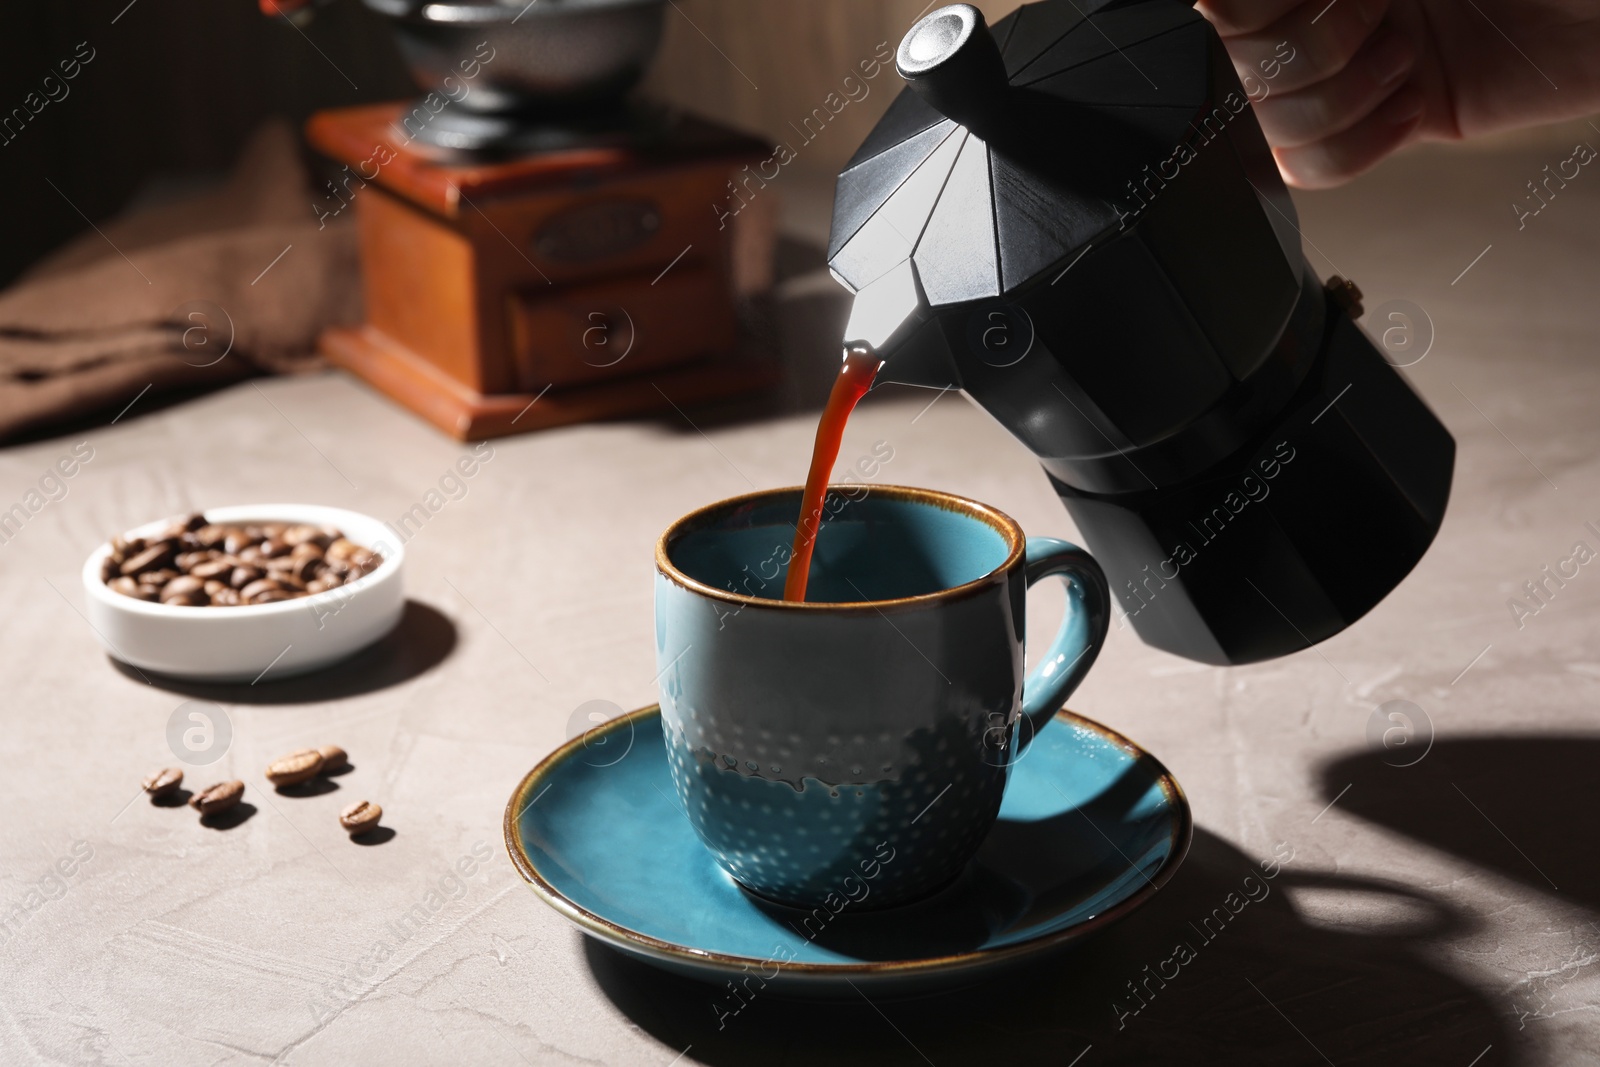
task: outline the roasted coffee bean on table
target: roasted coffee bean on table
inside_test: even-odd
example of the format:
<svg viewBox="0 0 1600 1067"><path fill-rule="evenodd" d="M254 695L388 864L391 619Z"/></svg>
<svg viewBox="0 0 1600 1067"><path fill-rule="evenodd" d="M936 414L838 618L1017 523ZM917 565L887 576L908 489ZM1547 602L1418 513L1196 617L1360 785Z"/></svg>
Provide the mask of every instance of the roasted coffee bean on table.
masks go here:
<svg viewBox="0 0 1600 1067"><path fill-rule="evenodd" d="M266 778L276 786L290 786L302 783L316 776L323 768L323 757L317 749L302 749L272 762L266 769Z"/></svg>
<svg viewBox="0 0 1600 1067"><path fill-rule="evenodd" d="M190 799L188 803L203 815L211 815L231 808L239 802L244 792L244 783L238 779L219 783L198 791Z"/></svg>
<svg viewBox="0 0 1600 1067"><path fill-rule="evenodd" d="M320 773L325 774L337 773L349 767L348 754L340 746L334 745L319 746L318 751L322 758L322 763Z"/></svg>
<svg viewBox="0 0 1600 1067"><path fill-rule="evenodd" d="M365 801L360 801L345 808L340 814L340 825L352 836L369 832L377 827L382 816L382 806Z"/></svg>
<svg viewBox="0 0 1600 1067"><path fill-rule="evenodd" d="M137 599L175 606L244 606L271 603L321 593L354 581L379 568L382 556L349 540L335 527L275 522L210 524L198 513L176 521L158 536L146 538L112 538L112 550L102 566L102 579L114 592Z"/></svg>
<svg viewBox="0 0 1600 1067"><path fill-rule="evenodd" d="M172 768L164 768L146 777L143 781L142 786L146 794L153 798L158 798L168 796L178 789L182 782L184 775L182 769Z"/></svg>

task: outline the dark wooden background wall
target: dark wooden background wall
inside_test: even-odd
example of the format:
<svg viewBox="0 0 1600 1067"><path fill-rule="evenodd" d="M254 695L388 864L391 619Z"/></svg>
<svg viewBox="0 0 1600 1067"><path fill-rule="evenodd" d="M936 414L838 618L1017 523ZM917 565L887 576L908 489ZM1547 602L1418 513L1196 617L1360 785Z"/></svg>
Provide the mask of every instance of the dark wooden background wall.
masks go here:
<svg viewBox="0 0 1600 1067"><path fill-rule="evenodd" d="M413 90L383 21L355 0L340 0L322 9L306 32L262 15L252 0L0 0L0 117L17 107L84 41L96 52L60 102L49 103L11 142L0 144L0 285L64 240L88 227L82 213L95 221L116 213L153 174L224 171L253 127L270 114L301 121L316 108L406 96ZM884 41L892 47L918 15L932 5L925 0L671 0L662 53L647 84L650 92L769 137L782 139ZM829 174L847 159L898 89L892 70L882 73L867 99L847 106L794 165L801 170ZM1582 122L1495 140L1544 140L1568 146L1586 127ZM984 0L979 4L992 21L1016 7L1019 0Z"/></svg>
<svg viewBox="0 0 1600 1067"><path fill-rule="evenodd" d="M330 6L305 38L284 22L262 18L253 0L134 0L80 0L26 3L4 0L0 23L0 116L12 114L85 41L95 54L70 83L67 97L48 104L0 150L0 279L6 281L39 256L87 226L81 213L96 221L119 210L151 174L225 170L248 133L269 114L303 117L316 107L400 95L410 86L380 19L353 2ZM328 53L345 75L318 54L311 41Z"/></svg>

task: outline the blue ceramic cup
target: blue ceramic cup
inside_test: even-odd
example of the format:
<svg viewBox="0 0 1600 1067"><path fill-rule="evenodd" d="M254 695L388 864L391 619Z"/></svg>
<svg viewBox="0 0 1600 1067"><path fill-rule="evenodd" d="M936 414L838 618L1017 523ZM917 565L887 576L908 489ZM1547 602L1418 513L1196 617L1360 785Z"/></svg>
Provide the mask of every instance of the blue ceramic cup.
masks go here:
<svg viewBox="0 0 1600 1067"><path fill-rule="evenodd" d="M780 599L800 505L800 489L771 490L713 504L673 523L656 546L656 639L666 745L678 796L695 830L723 870L750 891L771 900L800 907L885 906L921 897L956 879L995 822L1011 766L1036 731L1046 726L1092 664L1106 637L1109 593L1100 567L1083 549L1054 538L1026 538L1015 520L986 505L940 492L906 487L830 488L803 604ZM1024 676L1026 590L1052 574L1068 582L1068 610L1053 643L1029 678Z"/></svg>

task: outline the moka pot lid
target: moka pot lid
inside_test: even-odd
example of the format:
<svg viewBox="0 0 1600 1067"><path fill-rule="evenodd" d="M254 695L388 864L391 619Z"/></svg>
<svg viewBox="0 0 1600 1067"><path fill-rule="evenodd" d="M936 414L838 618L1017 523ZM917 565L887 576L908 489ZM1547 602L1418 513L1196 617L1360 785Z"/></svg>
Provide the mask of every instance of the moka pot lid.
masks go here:
<svg viewBox="0 0 1600 1067"><path fill-rule="evenodd" d="M968 4L941 8L915 24L898 49L897 68L908 84L838 177L828 256L837 279L857 293L911 259L929 307L1009 295L1047 271L1057 270L1102 235L1122 227L1140 174L1198 138L1197 115L1213 110L1210 30L1204 19L1182 0L1046 0L1020 8L990 29Z"/></svg>

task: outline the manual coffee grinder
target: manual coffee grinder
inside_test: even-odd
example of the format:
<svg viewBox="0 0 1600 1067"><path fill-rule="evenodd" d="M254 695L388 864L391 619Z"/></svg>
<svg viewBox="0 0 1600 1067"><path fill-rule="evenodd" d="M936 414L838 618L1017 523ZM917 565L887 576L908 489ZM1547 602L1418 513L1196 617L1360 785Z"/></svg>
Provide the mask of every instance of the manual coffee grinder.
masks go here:
<svg viewBox="0 0 1600 1067"><path fill-rule="evenodd" d="M367 321L358 328L327 330L320 347L331 360L457 438L477 439L732 397L768 387L778 378L773 361L736 351L736 287L758 287L771 266L771 212L720 213L733 173L770 157L770 146L707 121L627 98L659 45L665 0L521 0L364 0L391 20L402 54L425 95L414 101L321 112L306 126L310 144L342 166L318 213L337 214L350 203L358 220Z"/></svg>
<svg viewBox="0 0 1600 1067"><path fill-rule="evenodd" d="M908 85L838 179L829 261L834 275L856 294L846 340L871 343L887 361L879 380L964 391L1035 453L1105 571L1132 627L1149 644L1209 664L1241 664L1288 654L1331 636L1361 617L1406 576L1434 538L1449 498L1455 443L1442 425L1354 323L1360 292L1343 280L1319 281L1303 255L1295 211L1239 80L1214 29L1181 0L1051 0L1024 6L991 28L971 5L945 6L917 22L898 47L897 68Z"/></svg>

